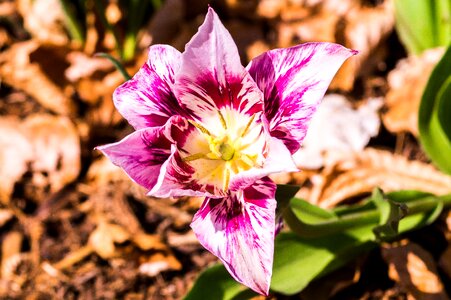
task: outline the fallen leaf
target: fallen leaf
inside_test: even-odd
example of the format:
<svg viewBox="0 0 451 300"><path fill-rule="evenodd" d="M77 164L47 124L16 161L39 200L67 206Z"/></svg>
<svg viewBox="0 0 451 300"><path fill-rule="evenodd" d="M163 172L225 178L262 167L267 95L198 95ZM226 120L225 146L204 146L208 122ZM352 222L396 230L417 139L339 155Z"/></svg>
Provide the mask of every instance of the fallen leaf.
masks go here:
<svg viewBox="0 0 451 300"><path fill-rule="evenodd" d="M344 63L343 67L338 71L331 84L330 89L340 89L348 91L352 89L354 81L358 74L362 72L368 72L384 59L385 52L377 51L379 45L383 43L388 35L393 31L395 22L393 0L386 0L382 1L378 1L378 4L370 7L362 4L352 7L344 16L344 28L343 33L337 32L337 36L343 35L344 41L337 40L335 41L352 49L358 50L359 54L355 58Z"/></svg>
<svg viewBox="0 0 451 300"><path fill-rule="evenodd" d="M34 157L31 167L33 174L33 182L38 186L49 186L51 192L55 192L59 190L69 183L76 179L80 171L80 145L77 131L75 127L69 119L65 117L46 115L32 115L26 119L22 125L23 130L28 138L29 142L33 145Z"/></svg>
<svg viewBox="0 0 451 300"><path fill-rule="evenodd" d="M361 105L357 109L353 109L349 101L343 96L336 94L332 94L324 97L323 101L317 110L310 123L309 130L303 142L303 146L298 152L294 154L294 159L297 166L303 169L319 169L326 163L331 164L347 156L352 155L363 150L371 138L377 135L379 131L380 122L378 111L382 105L382 99L370 99Z"/></svg>
<svg viewBox="0 0 451 300"><path fill-rule="evenodd" d="M2 117L0 120L0 196L0 202L7 203L14 189L15 182L16 183L28 169L28 165L34 157L33 149L31 144L20 128L20 120L10 117Z"/></svg>
<svg viewBox="0 0 451 300"><path fill-rule="evenodd" d="M385 52L379 51L379 47L394 28L394 11L393 0L378 1L373 5L367 5L359 1L350 0L346 1L292 1L280 8L280 21L276 22L275 30L277 34L277 40L276 47L289 47L300 43L317 41L334 42L359 51L359 55L345 62L332 81L330 89L340 89L348 91L352 89L355 79L362 71L369 72L384 59ZM263 15L272 18L278 14L279 6L271 1L263 1L259 8ZM276 7L274 12L270 10L272 6Z"/></svg>
<svg viewBox="0 0 451 300"><path fill-rule="evenodd" d="M133 243L139 247L140 249L145 251L153 249L158 250L162 250L167 249L166 245L162 243L160 236L156 234L147 234L143 232L142 232L137 233L132 235L132 239Z"/></svg>
<svg viewBox="0 0 451 300"><path fill-rule="evenodd" d="M82 52L74 51L67 54L67 59L70 65L65 71L65 75L68 80L74 83L84 77L89 77L97 71L109 71L113 69L113 66L110 61L104 58L97 57L93 57L89 56Z"/></svg>
<svg viewBox="0 0 451 300"><path fill-rule="evenodd" d="M418 112L424 88L434 67L443 55L445 48L438 48L425 51L419 56L412 56L398 62L396 68L389 73L388 78L389 91L388 91L385 102L388 111L383 115L382 119L387 129L394 133L409 132L418 137Z"/></svg>
<svg viewBox="0 0 451 300"><path fill-rule="evenodd" d="M279 16L281 11L286 5L287 0L262 0L258 2L258 5L256 10L256 14L259 16L270 19L273 19Z"/></svg>
<svg viewBox="0 0 451 300"><path fill-rule="evenodd" d="M15 270L16 262L21 252L23 239L23 234L17 231L11 231L13 232L8 232L2 240L1 249L1 278L7 279L11 279Z"/></svg>
<svg viewBox="0 0 451 300"><path fill-rule="evenodd" d="M65 58L68 50L64 47L48 46L43 46L35 40L15 43L12 47L0 54L0 76L5 83L17 89L23 90L24 92L32 97L44 107L55 113L60 114L67 115L74 110L74 106L68 94L71 94L70 87L68 86L63 73L67 65Z"/></svg>
<svg viewBox="0 0 451 300"><path fill-rule="evenodd" d="M0 228L15 216L13 214L10 209L0 209Z"/></svg>
<svg viewBox="0 0 451 300"><path fill-rule="evenodd" d="M442 282L440 279L434 259L430 253L425 251L420 245L405 241L398 245L385 245L382 249L382 255L389 265L389 277L393 280L399 283L402 288L409 292L417 299L449 299L447 295Z"/></svg>
<svg viewBox="0 0 451 300"><path fill-rule="evenodd" d="M391 152L367 148L364 151L328 167L311 179L313 186L306 195L304 190L303 196L310 201L323 207L333 207L345 200L353 197L369 193L376 187L379 187L386 192L406 189L423 191L441 195L451 192L451 177L440 172L430 165L416 161L409 161L404 156L392 154Z"/></svg>
<svg viewBox="0 0 451 300"><path fill-rule="evenodd" d="M130 237L129 233L122 227L118 225L113 224L100 221L97 227L91 234L89 238L89 244L99 256L105 259L111 258L117 255L115 243L122 243L129 239Z"/></svg>
<svg viewBox="0 0 451 300"><path fill-rule="evenodd" d="M181 270L182 266L180 262L176 259L174 255L170 254L164 255L160 253L156 253L150 257L148 261L140 264L139 268L139 272L144 275L151 277L154 277L164 271L171 270Z"/></svg>
<svg viewBox="0 0 451 300"><path fill-rule="evenodd" d="M18 0L18 10L23 17L24 25L28 32L30 32L33 37L42 42L58 45L64 45L68 43L69 39L65 27L65 20L66 20L63 9L61 5L61 1L55 0Z"/></svg>

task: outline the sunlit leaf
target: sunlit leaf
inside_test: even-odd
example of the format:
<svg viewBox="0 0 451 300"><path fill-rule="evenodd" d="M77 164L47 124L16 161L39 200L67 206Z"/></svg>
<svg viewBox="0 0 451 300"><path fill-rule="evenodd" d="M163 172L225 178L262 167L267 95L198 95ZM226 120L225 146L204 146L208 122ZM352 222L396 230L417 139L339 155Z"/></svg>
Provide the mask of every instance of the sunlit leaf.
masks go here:
<svg viewBox="0 0 451 300"><path fill-rule="evenodd" d="M233 300L248 299L256 295L256 294L239 283L234 280L230 275L222 264L217 264L205 270L198 278L189 293L185 296L184 300L214 299L223 300Z"/></svg>
<svg viewBox="0 0 451 300"><path fill-rule="evenodd" d="M419 114L419 124L420 140L423 147L429 157L437 167L446 173L451 174L451 117L451 47L449 47L442 58L433 71L423 94Z"/></svg>
<svg viewBox="0 0 451 300"><path fill-rule="evenodd" d="M409 52L414 54L418 54L427 49L442 46L447 46L451 41L451 1L447 0L430 0L422 1L400 0L395 0L396 29L403 43Z"/></svg>

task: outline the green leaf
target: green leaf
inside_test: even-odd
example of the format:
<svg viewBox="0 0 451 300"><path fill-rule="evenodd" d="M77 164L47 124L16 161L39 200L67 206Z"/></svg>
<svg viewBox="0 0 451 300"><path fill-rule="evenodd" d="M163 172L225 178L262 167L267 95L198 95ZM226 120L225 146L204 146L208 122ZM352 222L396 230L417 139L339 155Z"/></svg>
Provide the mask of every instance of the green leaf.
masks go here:
<svg viewBox="0 0 451 300"><path fill-rule="evenodd" d="M451 174L451 85L451 47L448 47L447 51L434 69L430 77L422 97L419 113L419 124L418 122L421 143L426 153L437 167L447 174Z"/></svg>
<svg viewBox="0 0 451 300"><path fill-rule="evenodd" d="M378 244L372 242L373 234L371 230L372 226L367 226L345 232L314 239L307 239L293 233L282 233L276 238L273 274L271 285L271 290L290 295L300 292L303 289L313 280L330 272L344 265L355 258L364 251L368 251Z"/></svg>
<svg viewBox="0 0 451 300"><path fill-rule="evenodd" d="M400 220L404 218L407 214L408 210L406 204L393 201L384 195L380 189L376 188L373 192L371 199L375 204L379 211L380 215L379 221L379 225L373 228L374 233L377 241L381 241L387 238L392 238L398 234L398 228Z"/></svg>
<svg viewBox="0 0 451 300"><path fill-rule="evenodd" d="M401 40L406 47L409 53L418 54L425 50L440 46L447 46L451 41L451 0L422 0L418 1L406 0L395 0L395 7L396 29Z"/></svg>
<svg viewBox="0 0 451 300"><path fill-rule="evenodd" d="M279 184L277 186L275 197L277 201L277 214L278 216L282 214L285 209L287 208L290 201L296 194L299 190L300 186L295 185Z"/></svg>
<svg viewBox="0 0 451 300"><path fill-rule="evenodd" d="M257 294L253 292L233 279L222 264L217 264L205 270L197 279L194 285L190 291L185 297L184 300L198 300L207 299L230 300L235 300L248 299Z"/></svg>
<svg viewBox="0 0 451 300"><path fill-rule="evenodd" d="M331 232L327 235L318 236L314 238L306 238L293 232L282 232L276 237L275 244L274 263L271 290L284 294L291 295L301 291L312 281L328 274L353 260L360 255L376 247L375 237L372 229L379 224L380 213L371 197L360 205L354 205L343 208L337 209L338 213L321 209L300 199L291 199L292 209L288 209L294 216L303 218L302 226L308 226L312 228L326 224L329 228L338 228L339 231ZM403 233L432 223L438 216L444 207L451 207L451 194L437 197L427 193L415 191L401 191L386 194L388 201L406 204L409 208L409 214L399 222L399 233ZM248 299L256 294L233 280L222 265L218 265L206 270L197 280L185 300L209 299L228 300ZM304 214L312 214L306 218ZM387 220L387 216L382 218Z"/></svg>

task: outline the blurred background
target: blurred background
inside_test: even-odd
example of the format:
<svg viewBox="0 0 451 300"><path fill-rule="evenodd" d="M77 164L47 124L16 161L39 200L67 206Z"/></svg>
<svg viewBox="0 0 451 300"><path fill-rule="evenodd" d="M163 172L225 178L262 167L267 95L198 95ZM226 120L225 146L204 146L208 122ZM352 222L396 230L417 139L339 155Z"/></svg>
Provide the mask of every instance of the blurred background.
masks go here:
<svg viewBox="0 0 451 300"><path fill-rule="evenodd" d="M201 198L158 199L146 197L146 192L95 150L95 146L117 141L133 131L112 104L112 93L125 79L113 64L120 63L131 76L146 62L148 46L155 44L169 44L181 51L203 21L209 5L215 9L237 44L243 65L265 51L312 41L334 42L359 51L358 55L348 60L336 75L313 121L303 148L294 157L302 172L272 176L276 182L303 185L297 196L325 208L359 201L377 186L386 191L413 189L440 194L451 193L451 177L432 166L419 143L418 115L422 94L432 70L441 58L450 40L451 1L359 0L125 0L1 0L0 8L0 299L179 299L188 292L198 274L217 259L199 245L189 226L192 217L202 202ZM451 291L451 216L446 211L435 223L395 243L386 244L327 276L313 281L301 292L291 297L272 294L269 299L447 299Z"/></svg>

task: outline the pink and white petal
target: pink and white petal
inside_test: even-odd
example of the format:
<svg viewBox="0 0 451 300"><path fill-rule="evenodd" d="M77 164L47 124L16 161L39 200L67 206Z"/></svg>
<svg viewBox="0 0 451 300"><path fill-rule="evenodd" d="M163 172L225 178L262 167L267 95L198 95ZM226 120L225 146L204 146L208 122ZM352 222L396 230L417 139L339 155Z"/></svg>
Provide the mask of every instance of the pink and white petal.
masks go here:
<svg viewBox="0 0 451 300"><path fill-rule="evenodd" d="M263 110L263 97L261 92L246 70L241 64L237 48L230 34L221 22L213 9L209 8L205 21L200 27L197 33L186 46L185 51L182 55L181 66L175 80L174 92L181 106L200 121L213 115L217 117L219 109L226 108L231 108L248 115L252 115Z"/></svg>
<svg viewBox="0 0 451 300"><path fill-rule="evenodd" d="M191 226L201 244L220 259L234 279L261 294L268 295L272 271L274 246L276 201L275 196L276 185L267 177L258 181L253 185L244 190L225 198L207 198L193 219Z"/></svg>
<svg viewBox="0 0 451 300"><path fill-rule="evenodd" d="M197 175L199 171L183 160L179 149L174 145L172 145L171 154L167 161L163 164L157 181L152 190L149 191L148 195L151 196L163 198L169 197L188 196L208 196L212 197L223 196L226 194L216 186L209 183L204 183L199 180ZM212 165L222 162L218 160L219 161L210 161Z"/></svg>
<svg viewBox="0 0 451 300"><path fill-rule="evenodd" d="M176 144L183 148L191 131L198 131L185 118L178 116L172 116L164 126L156 127L151 127L138 130L132 133L119 142L96 147L116 165L122 168L128 175L133 180L149 190L153 188L156 184L163 165L171 157L171 145Z"/></svg>
<svg viewBox="0 0 451 300"><path fill-rule="evenodd" d="M122 168L132 180L148 189L152 189L156 183L163 163L170 157L170 141L163 135L160 127L147 128L136 131L126 137L122 140L118 142L97 147L96 149L100 150L106 156L116 165Z"/></svg>
<svg viewBox="0 0 451 300"><path fill-rule="evenodd" d="M299 171L293 160L289 150L281 140L270 136L267 141L268 145L268 152L265 160L261 168L253 168L239 173L231 177L229 188L232 191L237 191L252 185L257 180L270 174L282 172L295 172Z"/></svg>
<svg viewBox="0 0 451 300"><path fill-rule="evenodd" d="M269 51L253 59L247 67L247 69L256 82L258 86L264 93L266 118L270 121L271 135L282 140L293 154L298 150L307 131L308 123L325 93L331 81L335 74L346 59L357 53L340 45L331 43L308 43L285 49L277 49Z"/></svg>
<svg viewBox="0 0 451 300"><path fill-rule="evenodd" d="M117 88L112 96L116 107L123 117L136 129L140 129L148 127L160 126L164 125L170 116L177 115L184 115L173 93L174 78L180 67L181 53L173 47L166 45L154 45L149 48L148 60L134 76L134 77Z"/></svg>

